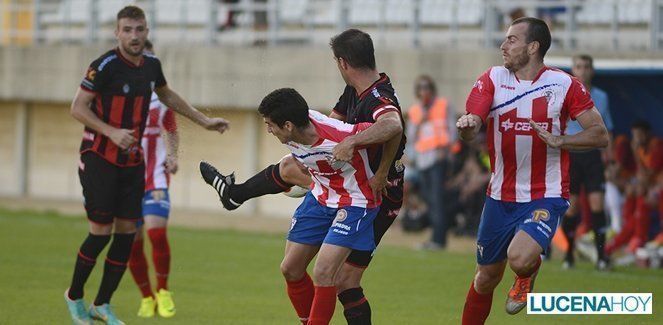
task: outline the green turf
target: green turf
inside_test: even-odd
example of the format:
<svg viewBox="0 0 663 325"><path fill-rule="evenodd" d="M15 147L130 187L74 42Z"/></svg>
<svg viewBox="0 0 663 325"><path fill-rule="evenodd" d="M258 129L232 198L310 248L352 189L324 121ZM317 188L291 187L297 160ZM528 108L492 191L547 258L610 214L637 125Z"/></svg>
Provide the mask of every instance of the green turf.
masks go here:
<svg viewBox="0 0 663 325"><path fill-rule="evenodd" d="M113 300L116 312L129 324L298 324L286 295L278 266L283 252L283 236L253 234L215 230L195 230L173 227L170 232L173 260L171 272L171 285L178 311L175 318L143 320L136 317L139 295L130 275L126 275ZM65 217L52 213L12 212L0 209L0 324L65 324L69 322L62 294L69 283L76 252L86 232L87 224L82 217ZM473 273L474 257L470 254L433 253L383 246L368 272L363 285L371 302L375 324L458 324L467 289ZM509 317L503 310L504 297L511 283L511 275L496 289L493 309L488 324L556 324L561 322L591 324L663 324L662 308L663 276L662 271L631 269L619 269L610 273L597 273L588 265L580 265L578 269L569 272L560 270L559 261L547 264L537 282L537 292L654 292L654 315L636 316L529 316L524 313ZM87 285L87 302L93 297L99 284L101 269L99 264ZM332 324L345 324L339 307Z"/></svg>

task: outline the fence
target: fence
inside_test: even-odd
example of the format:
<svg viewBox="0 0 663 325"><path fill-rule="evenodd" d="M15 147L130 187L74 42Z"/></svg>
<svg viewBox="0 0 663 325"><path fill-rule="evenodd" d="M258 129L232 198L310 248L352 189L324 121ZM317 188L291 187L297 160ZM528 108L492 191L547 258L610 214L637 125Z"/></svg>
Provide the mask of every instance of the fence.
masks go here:
<svg viewBox="0 0 663 325"><path fill-rule="evenodd" d="M510 21L510 14L520 9L527 15L547 17L552 27L555 47L562 49L660 50L663 46L662 0L523 0L519 1L497 0L228 0L222 1L208 0L0 0L0 25L2 29L1 39L4 44L57 43L82 43L105 42L112 40L116 11L128 4L137 4L146 10L152 38L162 43L197 43L215 45L267 45L288 44L319 45L326 44L330 36L353 25L365 29L383 46L398 47L445 47L468 48L496 47L502 40L506 24Z"/></svg>

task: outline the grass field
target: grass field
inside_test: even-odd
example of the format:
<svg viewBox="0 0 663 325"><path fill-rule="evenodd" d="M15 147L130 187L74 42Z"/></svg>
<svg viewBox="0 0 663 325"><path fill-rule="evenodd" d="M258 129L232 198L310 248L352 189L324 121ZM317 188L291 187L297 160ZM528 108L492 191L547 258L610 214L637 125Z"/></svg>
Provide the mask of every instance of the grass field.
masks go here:
<svg viewBox="0 0 663 325"><path fill-rule="evenodd" d="M173 227L169 233L172 249L171 289L174 293L178 312L174 318L143 320L136 317L139 295L130 274L126 274L113 300L116 312L129 324L297 324L297 320L284 291L284 284L278 268L282 254L284 241L282 236L217 230L196 230ZM0 324L65 324L70 323L62 296L69 283L76 252L86 232L87 224L83 218L65 217L52 213L13 212L0 210ZM470 254L434 253L382 246L363 284L372 305L375 324L459 324L462 307L473 271L474 257ZM509 317L503 310L504 298L512 281L509 274L496 291L493 308L488 324L556 324L563 322L570 324L663 324L663 271L620 269L610 273L596 273L587 263L572 271L562 271L557 261L544 266L542 274L537 281L537 292L654 292L654 315L627 316L529 316L524 313ZM86 288L88 303L94 296L99 283L102 263L98 264ZM345 324L338 305L333 324Z"/></svg>

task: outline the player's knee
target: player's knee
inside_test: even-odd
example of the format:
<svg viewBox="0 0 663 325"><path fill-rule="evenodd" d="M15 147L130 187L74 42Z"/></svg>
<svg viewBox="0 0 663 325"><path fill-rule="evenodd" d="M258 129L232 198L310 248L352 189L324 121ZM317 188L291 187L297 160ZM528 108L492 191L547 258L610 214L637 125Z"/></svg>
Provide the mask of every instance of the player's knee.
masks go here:
<svg viewBox="0 0 663 325"><path fill-rule="evenodd" d="M111 224L98 224L90 221L89 232L94 235L110 235L112 232L113 226L112 222Z"/></svg>
<svg viewBox="0 0 663 325"><path fill-rule="evenodd" d="M354 270L349 267L344 266L341 270L336 276L335 283L336 288L339 293L344 291L348 289L360 287L361 277L363 272Z"/></svg>
<svg viewBox="0 0 663 325"><path fill-rule="evenodd" d="M531 258L526 254L519 252L510 252L508 255L508 262L511 269L517 274L522 273L520 272L525 272L535 266L537 262L536 259Z"/></svg>
<svg viewBox="0 0 663 325"><path fill-rule="evenodd" d="M283 275L286 281L290 281L291 282L300 280L304 275L305 271L305 269L299 268L289 264L284 261L284 262L281 263L280 268L281 272Z"/></svg>
<svg viewBox="0 0 663 325"><path fill-rule="evenodd" d="M115 222L115 228L114 232L117 233L123 234L124 233L128 234L129 233L135 233L136 231L136 221L134 220L126 220L116 219Z"/></svg>
<svg viewBox="0 0 663 325"><path fill-rule="evenodd" d="M279 172L282 179L290 184L294 184L294 182L298 168L294 160L291 156L285 156L279 163Z"/></svg>
<svg viewBox="0 0 663 325"><path fill-rule="evenodd" d="M475 289L478 293L483 294L492 292L499 283L501 279L501 274L487 271L478 271L474 279L474 285Z"/></svg>
<svg viewBox="0 0 663 325"><path fill-rule="evenodd" d="M316 285L321 286L331 286L335 285L335 268L330 265L322 265L318 263L314 268L313 272L314 276L314 281Z"/></svg>

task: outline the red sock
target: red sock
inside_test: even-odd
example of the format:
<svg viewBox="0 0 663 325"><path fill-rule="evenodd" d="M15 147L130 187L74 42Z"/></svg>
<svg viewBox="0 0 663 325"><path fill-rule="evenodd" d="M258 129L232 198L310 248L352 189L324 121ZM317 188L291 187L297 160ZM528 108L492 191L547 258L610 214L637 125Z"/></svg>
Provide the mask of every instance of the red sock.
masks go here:
<svg viewBox="0 0 663 325"><path fill-rule="evenodd" d="M312 307L307 325L326 325L330 323L334 313L336 302L336 290L335 286L315 286L315 294Z"/></svg>
<svg viewBox="0 0 663 325"><path fill-rule="evenodd" d="M164 289L167 290L167 283L170 266L170 249L167 238L166 232L166 228L154 228L147 231L149 237L152 244L153 260L157 281L157 285L156 290Z"/></svg>
<svg viewBox="0 0 663 325"><path fill-rule="evenodd" d="M134 280L136 283L143 297L153 297L151 286L148 274L148 267L145 254L143 248L143 239L134 240L130 257L128 264L129 267Z"/></svg>
<svg viewBox="0 0 663 325"><path fill-rule="evenodd" d="M315 293L314 284L307 272L304 277L298 281L290 282L286 281L287 287L287 294L302 324L307 324Z"/></svg>
<svg viewBox="0 0 663 325"><path fill-rule="evenodd" d="M489 316L492 304L493 292L483 294L479 294L474 287L474 282L473 280L471 286L467 294L462 316L462 325L483 325L488 317Z"/></svg>
<svg viewBox="0 0 663 325"><path fill-rule="evenodd" d="M636 206L635 221L636 223L634 237L638 239L641 244L643 244L647 241L648 237L650 222L650 208L644 196L641 196L636 198Z"/></svg>

